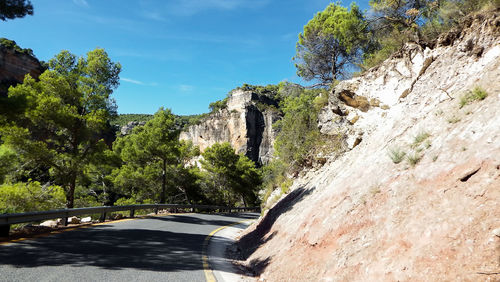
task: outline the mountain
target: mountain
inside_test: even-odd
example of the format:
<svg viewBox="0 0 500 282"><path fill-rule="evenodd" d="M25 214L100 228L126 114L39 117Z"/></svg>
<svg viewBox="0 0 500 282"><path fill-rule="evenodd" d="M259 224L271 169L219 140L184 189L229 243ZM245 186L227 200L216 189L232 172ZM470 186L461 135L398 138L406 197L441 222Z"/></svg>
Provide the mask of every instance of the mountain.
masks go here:
<svg viewBox="0 0 500 282"><path fill-rule="evenodd" d="M247 91L238 89L231 92L227 99L227 106L221 108L203 118L196 124L187 127L180 135L180 140L191 140L193 144L199 146L202 151L216 143L229 142L237 153L244 154L258 164L264 164L268 163L274 153L273 144L276 133L272 128L272 124L280 118L280 114L277 101L253 91Z"/></svg>

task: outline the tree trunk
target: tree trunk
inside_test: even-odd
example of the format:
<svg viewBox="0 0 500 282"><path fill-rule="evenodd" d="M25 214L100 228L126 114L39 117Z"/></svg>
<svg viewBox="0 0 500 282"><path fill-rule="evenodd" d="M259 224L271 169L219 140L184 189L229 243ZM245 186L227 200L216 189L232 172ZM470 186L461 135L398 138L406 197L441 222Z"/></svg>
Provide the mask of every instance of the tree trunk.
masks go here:
<svg viewBox="0 0 500 282"><path fill-rule="evenodd" d="M160 196L160 204L165 204L166 200L166 160L163 160L162 175L162 188Z"/></svg>
<svg viewBox="0 0 500 282"><path fill-rule="evenodd" d="M69 189L66 194L66 207L69 208L73 208L74 206L74 196L76 184L76 175L72 175L71 178L69 185Z"/></svg>
<svg viewBox="0 0 500 282"><path fill-rule="evenodd" d="M242 200L244 204L244 207L248 207L247 203L243 194L241 194Z"/></svg>
<svg viewBox="0 0 500 282"><path fill-rule="evenodd" d="M336 56L335 52L333 52L332 57L332 66L331 70L332 74L332 81L331 81L332 83L335 82L337 74L337 67L336 60L337 56Z"/></svg>

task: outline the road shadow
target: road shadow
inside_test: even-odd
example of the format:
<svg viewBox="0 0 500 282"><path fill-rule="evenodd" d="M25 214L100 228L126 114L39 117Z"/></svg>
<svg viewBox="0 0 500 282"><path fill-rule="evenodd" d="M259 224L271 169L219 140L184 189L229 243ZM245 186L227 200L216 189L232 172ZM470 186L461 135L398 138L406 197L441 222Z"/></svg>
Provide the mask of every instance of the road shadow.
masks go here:
<svg viewBox="0 0 500 282"><path fill-rule="evenodd" d="M248 219L258 219L260 215L260 213L250 212L246 212L248 213L220 213L216 215L226 217L240 218L241 220Z"/></svg>
<svg viewBox="0 0 500 282"><path fill-rule="evenodd" d="M197 219L201 216L178 215L180 216L154 217L146 219L165 220L191 224L213 225L213 227L206 226L202 228L203 232L196 233L194 228L184 227L185 232L175 232L172 228L164 230L153 223L145 225L138 220L142 228L134 229L121 225L100 225L61 233L6 245L0 246L0 274L3 266L9 265L17 268L33 268L45 266L58 266L67 265L75 267L93 266L111 270L117 270L126 268L159 272L172 272L203 269L202 256L203 243L208 233L219 225L226 225L238 221L238 216L234 215L234 221L224 220ZM164 225L168 226L179 226L177 225Z"/></svg>
<svg viewBox="0 0 500 282"><path fill-rule="evenodd" d="M281 215L292 209L294 205L303 200L303 199L314 191L315 187L309 188L307 189L302 187L296 189L288 194L268 211L256 226L254 230L241 237L237 242L237 246L239 253L239 260L245 261L256 251L258 247L264 244L275 236L277 232L276 231L271 234L267 235L278 218ZM259 276L265 269L269 263L271 258L270 257L261 260L255 259L249 262L248 271L252 273L256 276Z"/></svg>
<svg viewBox="0 0 500 282"><path fill-rule="evenodd" d="M255 218L258 218L258 214L253 215L245 214L215 214L218 216L223 217L227 217L227 220L221 219L206 219L198 217L191 217L184 215L178 215L172 214L165 217L147 217L151 219L163 221L185 223L189 224L204 225L211 225L224 226L232 224L236 221ZM228 219L231 218L232 220Z"/></svg>

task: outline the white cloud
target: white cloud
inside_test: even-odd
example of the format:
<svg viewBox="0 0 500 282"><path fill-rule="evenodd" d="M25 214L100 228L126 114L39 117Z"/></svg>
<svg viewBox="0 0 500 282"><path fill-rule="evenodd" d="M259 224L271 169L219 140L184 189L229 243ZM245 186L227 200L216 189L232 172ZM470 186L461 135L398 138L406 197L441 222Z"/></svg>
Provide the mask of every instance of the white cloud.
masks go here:
<svg viewBox="0 0 500 282"><path fill-rule="evenodd" d="M146 83L138 80L123 77L119 80L126 82L138 85L151 86L158 86L158 83L154 82L150 83Z"/></svg>
<svg viewBox="0 0 500 282"><path fill-rule="evenodd" d="M168 12L171 14L183 16L191 16L203 11L213 9L220 10L224 10L228 11L240 8L259 8L267 5L271 0L174 0L169 2L166 7Z"/></svg>
<svg viewBox="0 0 500 282"><path fill-rule="evenodd" d="M181 84L180 86L179 84L179 90L183 92L191 92L196 88L192 85Z"/></svg>
<svg viewBox="0 0 500 282"><path fill-rule="evenodd" d="M73 0L73 3L79 6L84 7L89 7L89 5L87 1L85 0Z"/></svg>
<svg viewBox="0 0 500 282"><path fill-rule="evenodd" d="M141 81L136 80L128 78L125 78L123 77L119 79L122 81L128 82L130 83L139 85L143 85L145 84Z"/></svg>
<svg viewBox="0 0 500 282"><path fill-rule="evenodd" d="M158 21L162 22L166 22L167 20L161 13L157 11L153 12L144 11L142 14L143 17L150 20Z"/></svg>

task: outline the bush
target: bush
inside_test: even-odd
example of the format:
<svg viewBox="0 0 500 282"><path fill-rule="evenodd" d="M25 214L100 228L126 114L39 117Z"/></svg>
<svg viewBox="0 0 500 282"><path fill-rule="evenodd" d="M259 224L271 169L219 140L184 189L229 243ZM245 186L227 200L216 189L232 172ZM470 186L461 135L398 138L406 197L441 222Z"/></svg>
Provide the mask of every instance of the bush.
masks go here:
<svg viewBox="0 0 500 282"><path fill-rule="evenodd" d="M396 148L391 148L388 153L389 156L393 162L393 163L397 164L401 162L404 158L406 155L406 153L399 148L395 147Z"/></svg>
<svg viewBox="0 0 500 282"><path fill-rule="evenodd" d="M459 102L460 109L461 108L465 106L465 105L470 104L475 101L483 100L489 95L486 91L479 87L475 87L472 91L468 90L466 94L462 96Z"/></svg>
<svg viewBox="0 0 500 282"><path fill-rule="evenodd" d="M132 198L122 198L118 199L115 203L115 206L138 205L147 204L154 204L153 200L149 199L146 199L142 201L138 201L135 196L130 197ZM145 215L152 211L151 210L143 209L135 211L135 215ZM121 214L124 216L129 216L130 212L128 211L120 211L122 212L117 212L114 214Z"/></svg>
<svg viewBox="0 0 500 282"><path fill-rule="evenodd" d="M411 166L414 166L421 160L422 156L416 152L413 153L408 155L407 156L406 158L408 162Z"/></svg>
<svg viewBox="0 0 500 282"><path fill-rule="evenodd" d="M15 171L20 165L20 162L18 154L12 149L4 144L0 144L0 183L2 183L8 179Z"/></svg>
<svg viewBox="0 0 500 282"><path fill-rule="evenodd" d="M227 107L228 98L227 97L222 100L221 100L214 102L210 103L209 106L210 112L213 113L220 111L218 110L226 109Z"/></svg>
<svg viewBox="0 0 500 282"><path fill-rule="evenodd" d="M430 137L430 134L426 132L420 132L415 136L414 141L412 145L412 147L416 147L418 146L429 137Z"/></svg>
<svg viewBox="0 0 500 282"><path fill-rule="evenodd" d="M1 45L7 48L12 49L19 53L28 55L34 57L33 50L28 48L24 48L24 49L17 45L17 44L15 41L4 38L0 38L0 45Z"/></svg>
<svg viewBox="0 0 500 282"><path fill-rule="evenodd" d="M372 52L365 53L363 62L360 66L363 70L367 70L373 67L378 65L387 59L393 54L399 50L403 47L405 43L409 41L408 35L398 30L394 30L385 35L381 36L377 38L377 48Z"/></svg>
<svg viewBox="0 0 500 282"><path fill-rule="evenodd" d="M28 183L4 184L0 186L0 213L21 213L25 212L49 210L53 209L64 208L65 204L65 195L63 189L58 186L43 186L38 182L30 182Z"/></svg>

